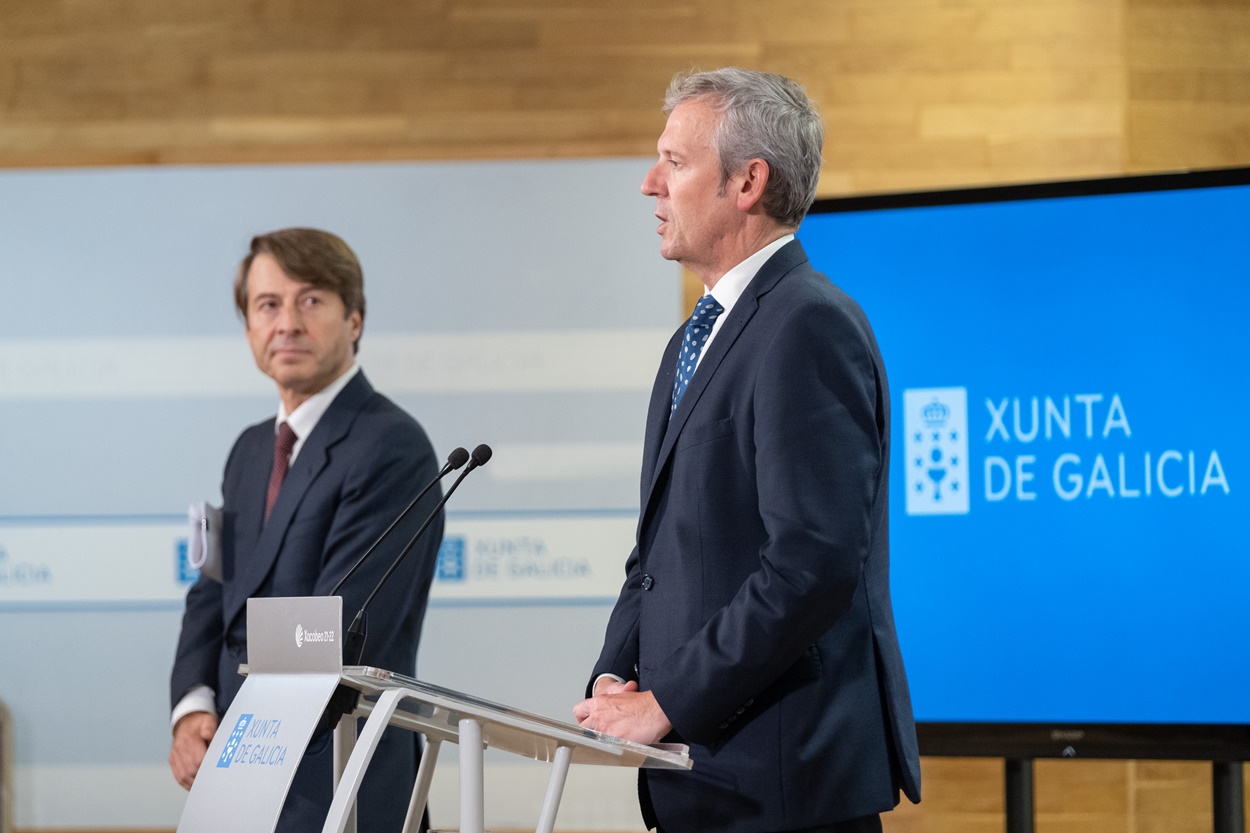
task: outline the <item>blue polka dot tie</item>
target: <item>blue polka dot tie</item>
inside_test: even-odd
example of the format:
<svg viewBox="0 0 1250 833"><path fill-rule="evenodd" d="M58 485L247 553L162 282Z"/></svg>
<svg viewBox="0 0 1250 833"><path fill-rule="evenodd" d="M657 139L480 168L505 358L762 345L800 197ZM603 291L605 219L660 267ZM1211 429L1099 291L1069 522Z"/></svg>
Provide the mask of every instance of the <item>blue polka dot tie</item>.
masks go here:
<svg viewBox="0 0 1250 833"><path fill-rule="evenodd" d="M724 312L724 308L708 293L699 300L687 325L678 358L670 414L675 411L695 372L699 357L718 317Z"/></svg>

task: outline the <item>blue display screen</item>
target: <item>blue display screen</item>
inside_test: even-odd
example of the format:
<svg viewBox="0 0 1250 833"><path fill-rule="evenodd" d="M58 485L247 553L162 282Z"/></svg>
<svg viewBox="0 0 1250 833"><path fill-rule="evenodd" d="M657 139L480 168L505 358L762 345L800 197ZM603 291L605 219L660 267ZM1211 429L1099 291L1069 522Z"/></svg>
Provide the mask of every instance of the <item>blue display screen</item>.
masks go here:
<svg viewBox="0 0 1250 833"><path fill-rule="evenodd" d="M813 263L860 303L872 322L887 365L892 397L891 574L896 617L918 721L1250 724L1250 414L1250 184L1116 193L847 210L828 200L805 220L799 235Z"/></svg>

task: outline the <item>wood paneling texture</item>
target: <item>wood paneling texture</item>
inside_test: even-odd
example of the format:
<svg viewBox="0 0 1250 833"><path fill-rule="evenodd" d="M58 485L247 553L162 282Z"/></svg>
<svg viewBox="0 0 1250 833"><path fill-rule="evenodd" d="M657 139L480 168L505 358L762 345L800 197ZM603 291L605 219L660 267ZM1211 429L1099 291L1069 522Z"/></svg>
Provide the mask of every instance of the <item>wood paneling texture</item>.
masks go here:
<svg viewBox="0 0 1250 833"><path fill-rule="evenodd" d="M664 119L658 108L668 79L678 69L736 64L789 74L805 82L829 125L820 194L829 195L1097 176L1131 172L1250 164L1250 0L629 0L114 0L3 0L0 4L0 167L137 164L580 157L651 154ZM1210 766L1201 763L1041 761L1035 773L1040 833L1184 833L1210 830ZM886 829L895 833L990 833L1003 827L1002 762L929 758L924 761L925 802L889 815Z"/></svg>
<svg viewBox="0 0 1250 833"><path fill-rule="evenodd" d="M1126 67L1128 78L1128 106L1126 132L1130 138L1125 169L1137 171L1250 164L1250 1L1230 0L1129 0L1126 33Z"/></svg>
<svg viewBox="0 0 1250 833"><path fill-rule="evenodd" d="M1135 171L1250 163L1250 7L1245 0L640 0L621 4L582 0L7 0L0 4L0 166L386 159L453 159L650 154L663 119L657 108L666 80L679 68L734 63L787 73L802 79L820 104L829 126L822 195L1090 176Z"/></svg>
<svg viewBox="0 0 1250 833"><path fill-rule="evenodd" d="M0 166L386 159L459 159L650 154L663 119L657 107L667 79L679 68L735 63L791 74L803 80L819 103L830 127L821 190L824 195L1103 175L1122 172L1250 163L1250 5L1244 0L642 0L619 4L585 0L7 0L0 4Z"/></svg>
<svg viewBox="0 0 1250 833"><path fill-rule="evenodd" d="M1212 828L1211 764L1200 762L1062 760L1040 760L1035 763L1035 809L1037 833L1210 833ZM1004 763L996 759L926 758L922 760L923 802L915 806L904 804L883 819L886 833L1002 833L1005 824L1003 775ZM1250 770L1246 771L1246 786L1250 788Z"/></svg>

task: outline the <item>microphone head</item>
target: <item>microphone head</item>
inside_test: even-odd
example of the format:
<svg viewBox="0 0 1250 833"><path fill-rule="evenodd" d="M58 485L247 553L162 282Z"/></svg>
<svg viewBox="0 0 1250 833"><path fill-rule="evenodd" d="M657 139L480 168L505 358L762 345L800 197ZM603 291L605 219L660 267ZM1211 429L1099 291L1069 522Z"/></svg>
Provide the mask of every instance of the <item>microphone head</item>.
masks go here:
<svg viewBox="0 0 1250 833"><path fill-rule="evenodd" d="M485 444L479 444L473 451L471 455L474 467L481 466L487 463L490 459L493 453L489 445Z"/></svg>
<svg viewBox="0 0 1250 833"><path fill-rule="evenodd" d="M462 447L456 447L449 455L447 459L447 465L450 467L449 470L455 470L461 468L470 459L470 455L468 451Z"/></svg>

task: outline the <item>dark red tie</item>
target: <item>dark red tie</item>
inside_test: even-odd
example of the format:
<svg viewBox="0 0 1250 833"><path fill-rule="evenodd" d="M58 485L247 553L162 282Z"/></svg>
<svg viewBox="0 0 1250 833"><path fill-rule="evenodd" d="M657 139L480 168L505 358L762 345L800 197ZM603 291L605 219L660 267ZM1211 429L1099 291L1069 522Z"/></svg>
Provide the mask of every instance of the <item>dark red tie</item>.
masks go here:
<svg viewBox="0 0 1250 833"><path fill-rule="evenodd" d="M287 422L283 421L278 428L275 444L273 465L267 493L265 516L267 520L280 491L288 470L290 456L297 439L296 435Z"/></svg>

